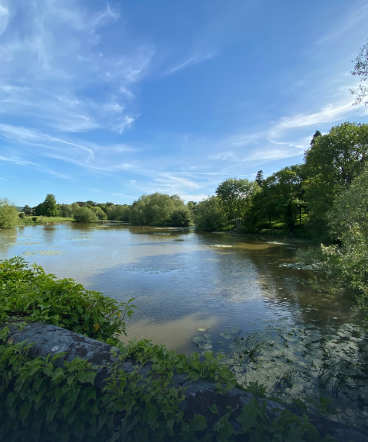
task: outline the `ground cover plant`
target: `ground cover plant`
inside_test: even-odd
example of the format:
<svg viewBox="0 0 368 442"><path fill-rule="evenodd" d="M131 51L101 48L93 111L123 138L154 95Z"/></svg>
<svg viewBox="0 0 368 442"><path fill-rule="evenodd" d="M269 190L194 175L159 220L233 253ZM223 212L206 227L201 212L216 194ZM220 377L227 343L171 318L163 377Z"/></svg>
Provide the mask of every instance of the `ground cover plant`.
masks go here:
<svg viewBox="0 0 368 442"><path fill-rule="evenodd" d="M223 415L219 415L216 405L209 408L217 418L216 424L209 426L204 416L196 415L188 422L184 420L180 404L183 399L183 389L170 387L170 381L174 373L184 373L189 380L207 379L216 383L219 392L226 394L237 382L234 374L224 362L224 356L206 352L203 359L195 352L190 358L168 350L163 346L153 345L150 341L130 342L128 346L118 342L117 335L125 331L125 318L131 316L134 309L133 300L120 304L98 292L85 290L82 286L69 279L58 280L52 275L48 275L37 265L30 266L20 257L0 262L0 322L3 326L0 333L0 439L5 442L22 441L111 441L221 441L234 441L237 435L248 435L250 441L288 441L292 440L317 441L321 440L315 427L309 422L306 415L299 417L285 410L271 419L266 413L265 403L261 407L255 399L242 409L241 413L236 419L240 430L234 431L229 421L234 410L230 409ZM24 343L14 345L8 337L9 323L18 320L18 325L23 326L30 321L42 321L66 328L117 346L111 349L116 360L108 365L110 376L103 390L98 390L94 384L97 368L78 358L57 368L52 362L63 354L33 359L29 356L30 344ZM136 364L132 372L126 373L120 367L122 362L132 357ZM152 363L150 374L144 378L140 369L148 363ZM334 440L327 435L324 440Z"/></svg>

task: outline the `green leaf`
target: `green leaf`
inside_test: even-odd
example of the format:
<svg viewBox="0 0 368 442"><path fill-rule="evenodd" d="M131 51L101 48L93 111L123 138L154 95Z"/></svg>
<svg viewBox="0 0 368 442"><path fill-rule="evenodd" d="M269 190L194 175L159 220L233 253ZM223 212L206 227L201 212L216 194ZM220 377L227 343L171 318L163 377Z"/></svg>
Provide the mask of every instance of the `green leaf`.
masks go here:
<svg viewBox="0 0 368 442"><path fill-rule="evenodd" d="M217 407L217 406L218 405L214 404L210 407L208 407L210 411L214 414L219 414Z"/></svg>
<svg viewBox="0 0 368 442"><path fill-rule="evenodd" d="M207 427L207 421L205 417L201 415L195 414L193 419L190 422L190 429L195 432L198 431L204 431Z"/></svg>

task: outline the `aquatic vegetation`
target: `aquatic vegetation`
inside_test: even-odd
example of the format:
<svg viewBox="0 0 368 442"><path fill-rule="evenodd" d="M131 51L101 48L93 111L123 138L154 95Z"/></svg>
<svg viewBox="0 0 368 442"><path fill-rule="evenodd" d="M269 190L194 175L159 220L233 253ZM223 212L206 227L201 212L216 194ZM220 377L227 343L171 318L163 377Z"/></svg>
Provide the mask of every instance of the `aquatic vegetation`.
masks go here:
<svg viewBox="0 0 368 442"><path fill-rule="evenodd" d="M35 254L51 256L62 255L67 253L67 251L53 250L40 250L38 251L27 251L22 253L22 255L26 256L37 255Z"/></svg>
<svg viewBox="0 0 368 442"><path fill-rule="evenodd" d="M364 427L368 419L368 333L356 325L348 324L341 326L327 326L321 329L313 325L292 325L287 323L275 324L265 325L261 331L245 333L236 328L228 330L215 336L206 333L193 338L193 342L202 350L202 356L208 347L226 357L221 362L227 365L236 375L238 383L251 391L262 389L262 395L277 398L286 403L293 403L297 407L301 399L309 411L324 414L334 414L334 419L353 425Z"/></svg>

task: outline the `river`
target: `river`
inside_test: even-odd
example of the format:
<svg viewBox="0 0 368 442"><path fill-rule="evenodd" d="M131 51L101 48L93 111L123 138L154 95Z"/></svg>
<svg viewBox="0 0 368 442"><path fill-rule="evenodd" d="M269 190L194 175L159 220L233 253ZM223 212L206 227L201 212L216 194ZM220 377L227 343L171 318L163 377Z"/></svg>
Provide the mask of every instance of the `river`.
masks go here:
<svg viewBox="0 0 368 442"><path fill-rule="evenodd" d="M191 338L198 334L198 329L205 329L213 334L235 327L244 331L259 330L265 323L279 321L309 324L319 327L330 324L337 325L361 319L348 300L328 294L313 291L308 282L315 272L287 267L295 261L294 255L297 247L307 247L302 243L264 237L204 233L188 230L148 227L135 227L117 223L89 224L68 223L19 227L15 229L4 229L0 231L0 260L20 255L28 261L42 266L47 273L52 273L61 278L72 278L89 289L97 290L120 301L136 298L137 311L127 325L128 340L147 338L183 353L189 354L196 350Z"/></svg>

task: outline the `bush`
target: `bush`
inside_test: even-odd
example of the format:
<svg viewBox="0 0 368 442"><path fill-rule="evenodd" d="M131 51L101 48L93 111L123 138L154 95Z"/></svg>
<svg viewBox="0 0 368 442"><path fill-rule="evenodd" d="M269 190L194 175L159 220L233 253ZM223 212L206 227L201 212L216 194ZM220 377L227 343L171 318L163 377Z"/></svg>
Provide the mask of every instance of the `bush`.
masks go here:
<svg viewBox="0 0 368 442"><path fill-rule="evenodd" d="M38 217L34 216L36 217L32 217L32 221L36 222L38 219Z"/></svg>
<svg viewBox="0 0 368 442"><path fill-rule="evenodd" d="M18 212L14 204L10 203L10 201L6 198L0 198L0 228L10 228L15 226L18 222L19 217L18 216Z"/></svg>
<svg viewBox="0 0 368 442"><path fill-rule="evenodd" d="M90 209L86 207L81 207L74 212L74 217L75 221L80 222L88 223L89 222L96 222L98 218L96 214Z"/></svg>
<svg viewBox="0 0 368 442"><path fill-rule="evenodd" d="M125 333L125 326L124 319L126 315L131 316L132 310L129 303L120 303L103 295L99 292L86 290L82 285L76 283L71 279L65 279L57 280L55 276L51 274L47 275L41 267L35 264L30 268L29 264L21 257L16 257L0 262L0 278L2 282L0 289L0 324L4 324L16 315L27 321L34 321L45 322L83 334L95 339L104 340L111 337L116 333Z"/></svg>

